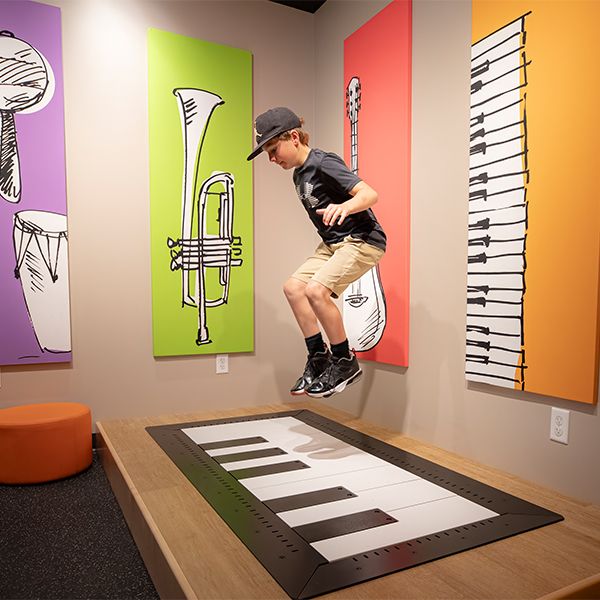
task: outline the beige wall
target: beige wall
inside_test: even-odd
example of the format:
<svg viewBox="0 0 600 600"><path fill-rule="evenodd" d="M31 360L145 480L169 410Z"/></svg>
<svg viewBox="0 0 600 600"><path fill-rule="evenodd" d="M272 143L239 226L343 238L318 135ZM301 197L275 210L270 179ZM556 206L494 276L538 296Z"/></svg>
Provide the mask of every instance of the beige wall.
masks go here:
<svg viewBox="0 0 600 600"><path fill-rule="evenodd" d="M66 108L67 163L73 342L73 365L1 368L0 407L36 401L84 401L92 407L95 420L270 403L290 399L286 391L304 364L304 347L280 290L282 281L317 240L293 192L289 175L258 159L255 165L255 353L230 356L230 375L215 375L215 357L152 358L149 242L146 29L153 27L251 50L254 56L254 113L276 104L289 105L305 117L315 145L342 153L343 114L340 108L344 39L389 2L381 1L330 0L314 15L262 1L58 0L52 3L62 7ZM594 465L600 453L600 421L597 408L465 382L464 365L468 140L470 2L415 0L413 23L413 130L410 364L408 369L365 363L364 381L329 403L366 419L580 498L600 503L600 470ZM549 441L550 405L571 409L570 445L565 446Z"/></svg>

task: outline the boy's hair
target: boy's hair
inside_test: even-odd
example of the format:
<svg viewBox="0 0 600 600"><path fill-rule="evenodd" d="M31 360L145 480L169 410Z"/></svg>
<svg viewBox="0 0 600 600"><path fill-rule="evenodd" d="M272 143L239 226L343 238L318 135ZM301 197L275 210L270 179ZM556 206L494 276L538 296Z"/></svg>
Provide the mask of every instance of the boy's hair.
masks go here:
<svg viewBox="0 0 600 600"><path fill-rule="evenodd" d="M298 132L299 137L300 141L303 145L308 146L309 144L309 134L301 128L294 128L294 130ZM284 132L275 138L278 140L289 140L291 137L291 131L293 130L289 130ZM304 118L300 117L301 126L304 125Z"/></svg>

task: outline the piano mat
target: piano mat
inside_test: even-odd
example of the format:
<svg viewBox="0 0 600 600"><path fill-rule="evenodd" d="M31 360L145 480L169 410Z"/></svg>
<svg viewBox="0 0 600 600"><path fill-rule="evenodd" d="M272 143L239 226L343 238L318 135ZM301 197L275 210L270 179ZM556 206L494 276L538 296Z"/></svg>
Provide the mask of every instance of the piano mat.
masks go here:
<svg viewBox="0 0 600 600"><path fill-rule="evenodd" d="M563 520L562 516L455 472L307 410L300 410L145 428L152 437L291 598L310 598Z"/></svg>

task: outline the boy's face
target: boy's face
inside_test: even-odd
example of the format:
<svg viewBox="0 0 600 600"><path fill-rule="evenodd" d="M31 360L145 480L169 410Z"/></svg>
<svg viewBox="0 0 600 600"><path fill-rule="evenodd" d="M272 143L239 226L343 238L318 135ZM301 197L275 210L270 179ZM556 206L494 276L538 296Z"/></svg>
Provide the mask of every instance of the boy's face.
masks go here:
<svg viewBox="0 0 600 600"><path fill-rule="evenodd" d="M301 165L301 163L298 147L298 132L292 131L291 138L286 140L274 140L266 143L263 148L267 154L270 161L280 166L285 170L291 169Z"/></svg>

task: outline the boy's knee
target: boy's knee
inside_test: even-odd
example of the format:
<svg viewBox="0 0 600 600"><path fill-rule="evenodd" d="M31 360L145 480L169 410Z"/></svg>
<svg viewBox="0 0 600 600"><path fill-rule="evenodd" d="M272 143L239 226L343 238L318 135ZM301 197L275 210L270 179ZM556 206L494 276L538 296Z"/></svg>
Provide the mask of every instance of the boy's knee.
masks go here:
<svg viewBox="0 0 600 600"><path fill-rule="evenodd" d="M304 289L307 285L305 283L297 279L293 278L289 278L283 285L283 289L285 296L289 299L295 298L299 296L304 295Z"/></svg>
<svg viewBox="0 0 600 600"><path fill-rule="evenodd" d="M319 283L314 281L307 282L305 293L310 303L321 302L329 298L331 293L326 287Z"/></svg>

